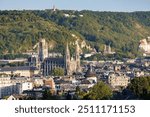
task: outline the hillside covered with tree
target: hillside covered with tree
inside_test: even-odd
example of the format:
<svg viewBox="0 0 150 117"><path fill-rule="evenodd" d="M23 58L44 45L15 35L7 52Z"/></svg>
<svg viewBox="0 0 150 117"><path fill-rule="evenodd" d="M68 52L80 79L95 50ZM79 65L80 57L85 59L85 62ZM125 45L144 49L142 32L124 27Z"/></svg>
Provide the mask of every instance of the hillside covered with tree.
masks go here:
<svg viewBox="0 0 150 117"><path fill-rule="evenodd" d="M66 40L73 41L71 34L75 34L81 38L79 39L85 40L93 47L98 51L103 51L104 44L110 44L113 50L118 54L124 57L136 57L138 54L138 48L139 40L148 36L150 36L150 12L133 12L129 13L121 12L109 12L87 11L74 11L56 10L55 12L52 10L45 10L39 11L0 11L0 54L11 53L20 53L32 49L32 46L37 42L40 37L46 38L50 43L54 43L55 47L54 50L60 50L57 48L65 48L61 46L66 43Z"/></svg>
<svg viewBox="0 0 150 117"><path fill-rule="evenodd" d="M0 54L9 54L20 53L30 51L32 51L34 45L38 42L40 38L45 38L49 44L49 47L53 48L61 52L62 52L62 48L63 48L67 41L73 41L76 39L71 35L75 33L78 37L78 38L82 40L82 36L79 33L71 31L64 27L56 24L54 22L45 19L36 15L30 11L1 11L0 14Z"/></svg>

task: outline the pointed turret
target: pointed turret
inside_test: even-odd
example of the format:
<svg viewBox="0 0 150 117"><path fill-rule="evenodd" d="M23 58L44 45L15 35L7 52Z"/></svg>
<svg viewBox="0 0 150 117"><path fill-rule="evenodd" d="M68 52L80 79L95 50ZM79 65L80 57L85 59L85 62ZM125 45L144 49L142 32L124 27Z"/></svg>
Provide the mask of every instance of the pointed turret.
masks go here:
<svg viewBox="0 0 150 117"><path fill-rule="evenodd" d="M67 75L71 75L70 66L70 53L68 45L68 41L67 43L66 47L66 51L65 55L66 53L65 57L66 67L66 73Z"/></svg>
<svg viewBox="0 0 150 117"><path fill-rule="evenodd" d="M108 53L111 53L111 48L109 43L108 49Z"/></svg>
<svg viewBox="0 0 150 117"><path fill-rule="evenodd" d="M104 46L104 53L108 52L107 51L107 48L105 44Z"/></svg>
<svg viewBox="0 0 150 117"><path fill-rule="evenodd" d="M76 42L76 53L75 57L76 63L76 72L81 72L80 61L80 48L77 40Z"/></svg>

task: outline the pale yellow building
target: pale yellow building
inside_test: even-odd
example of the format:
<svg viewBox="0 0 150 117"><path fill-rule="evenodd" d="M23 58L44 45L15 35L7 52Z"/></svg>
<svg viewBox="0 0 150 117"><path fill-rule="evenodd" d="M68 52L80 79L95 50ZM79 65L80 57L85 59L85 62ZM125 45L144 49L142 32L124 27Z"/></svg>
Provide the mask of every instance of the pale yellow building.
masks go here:
<svg viewBox="0 0 150 117"><path fill-rule="evenodd" d="M110 73L108 77L108 82L113 88L120 87L127 87L130 82L130 78L124 74L118 73Z"/></svg>
<svg viewBox="0 0 150 117"><path fill-rule="evenodd" d="M39 73L39 70L35 67L24 66L20 66L18 67L8 67L0 68L0 74L14 75L21 76L30 77Z"/></svg>

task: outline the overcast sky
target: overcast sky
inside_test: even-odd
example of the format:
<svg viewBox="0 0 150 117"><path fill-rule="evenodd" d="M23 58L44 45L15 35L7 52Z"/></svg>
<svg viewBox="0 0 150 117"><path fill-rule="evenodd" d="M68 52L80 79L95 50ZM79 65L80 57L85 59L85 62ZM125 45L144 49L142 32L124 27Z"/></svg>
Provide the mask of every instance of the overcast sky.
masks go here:
<svg viewBox="0 0 150 117"><path fill-rule="evenodd" d="M136 11L150 11L150 0L0 0L0 9L3 10L14 10L31 9L36 9L34 10L41 9L51 9L53 6L54 4L58 9L75 10L86 10L103 11L129 11L127 12Z"/></svg>

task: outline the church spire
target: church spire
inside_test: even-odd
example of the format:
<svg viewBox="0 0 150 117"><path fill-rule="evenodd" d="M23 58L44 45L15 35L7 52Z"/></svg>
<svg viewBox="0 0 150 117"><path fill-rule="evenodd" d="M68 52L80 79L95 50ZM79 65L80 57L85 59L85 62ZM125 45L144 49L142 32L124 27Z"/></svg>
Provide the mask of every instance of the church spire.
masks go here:
<svg viewBox="0 0 150 117"><path fill-rule="evenodd" d="M64 54L66 54L65 58L66 66L66 74L68 75L72 74L70 72L70 53L68 43L67 41L66 49L66 53Z"/></svg>
<svg viewBox="0 0 150 117"><path fill-rule="evenodd" d="M108 53L112 53L111 52L110 42L108 48Z"/></svg>
<svg viewBox="0 0 150 117"><path fill-rule="evenodd" d="M66 50L66 60L69 61L70 61L70 53L68 43L67 41Z"/></svg>
<svg viewBox="0 0 150 117"><path fill-rule="evenodd" d="M75 58L76 62L76 72L81 72L80 61L80 48L77 40L76 42L76 54Z"/></svg>

